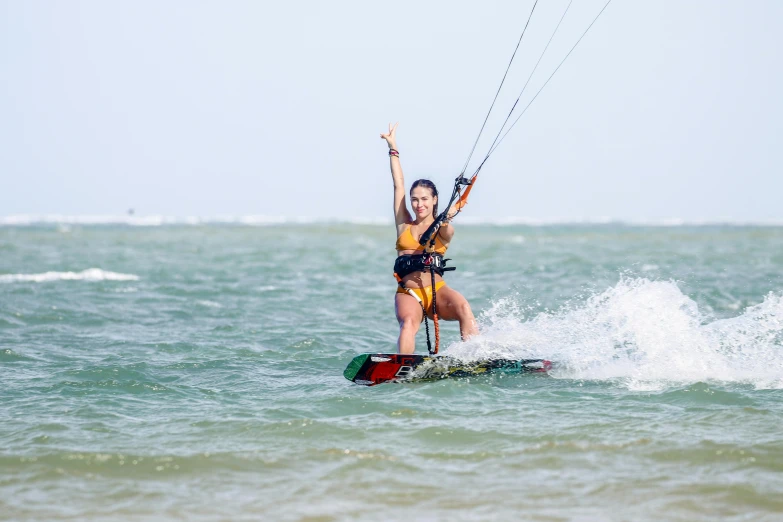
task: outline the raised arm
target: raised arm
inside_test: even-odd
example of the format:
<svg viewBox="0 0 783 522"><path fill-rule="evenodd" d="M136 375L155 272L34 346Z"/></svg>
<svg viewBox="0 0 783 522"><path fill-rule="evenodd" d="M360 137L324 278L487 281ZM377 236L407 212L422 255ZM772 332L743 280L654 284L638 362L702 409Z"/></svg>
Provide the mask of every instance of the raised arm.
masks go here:
<svg viewBox="0 0 783 522"><path fill-rule="evenodd" d="M413 220L407 208L406 201L406 193L403 173L398 155L390 155L390 167L393 181L394 193L393 207L396 227L398 235L402 232L402 226ZM381 138L386 140L390 150L396 150L396 129L398 124L390 125L388 134L381 133Z"/></svg>

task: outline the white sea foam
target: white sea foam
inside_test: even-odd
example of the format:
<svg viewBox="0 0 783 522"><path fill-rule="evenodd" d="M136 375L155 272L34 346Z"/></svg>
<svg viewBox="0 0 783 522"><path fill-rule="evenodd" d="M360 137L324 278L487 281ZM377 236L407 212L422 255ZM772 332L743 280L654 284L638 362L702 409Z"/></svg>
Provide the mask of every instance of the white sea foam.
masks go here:
<svg viewBox="0 0 783 522"><path fill-rule="evenodd" d="M208 300L200 300L196 301L196 303L202 306L210 308L221 308L224 306L223 305L217 302Z"/></svg>
<svg viewBox="0 0 783 522"><path fill-rule="evenodd" d="M760 303L747 308L739 315L730 319L712 320L699 310L697 303L682 293L673 281L654 281L644 278L623 278L614 286L577 304L525 318L526 309L513 299L500 299L479 318L483 334L465 343L455 343L446 350L451 355L470 359L502 356L515 358L544 357L560 363L551 375L557 378L616 381L634 390L658 390L675 383L718 381L751 384L758 388L783 388L783 296L771 292Z"/></svg>
<svg viewBox="0 0 783 522"><path fill-rule="evenodd" d="M31 274L6 274L0 275L0 283L32 282L39 283L57 281L73 280L86 281L134 281L139 280L139 276L132 274L126 274L107 271L97 268L92 268L77 272L60 272L52 271L43 273Z"/></svg>
<svg viewBox="0 0 783 522"><path fill-rule="evenodd" d="M19 214L17 215L0 216L0 226L61 225L117 225L142 226L187 225L193 226L213 224L256 226L269 226L291 224L346 224L386 226L392 223L391 217L356 217L352 218L264 215L173 216L169 215L70 215L48 214ZM466 225L523 226L539 227L565 225L614 225L654 227L717 226L783 226L783 220L692 219L672 218L627 220L609 217L561 218L545 218L510 216L498 217L483 217L467 215L458 217L458 223ZM66 227L60 231L69 231Z"/></svg>

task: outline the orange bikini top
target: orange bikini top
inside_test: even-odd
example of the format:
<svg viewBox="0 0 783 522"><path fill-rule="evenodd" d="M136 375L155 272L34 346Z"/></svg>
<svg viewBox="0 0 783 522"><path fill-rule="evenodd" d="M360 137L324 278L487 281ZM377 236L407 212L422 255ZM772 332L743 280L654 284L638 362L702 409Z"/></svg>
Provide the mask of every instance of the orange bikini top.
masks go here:
<svg viewBox="0 0 783 522"><path fill-rule="evenodd" d="M406 223L406 228L398 238L395 247L397 251L412 250L418 250L424 252L425 249L413 235L411 231L411 225ZM435 245L434 252L443 255L445 254L448 247L442 241L438 232L435 236ZM429 243L426 247L429 248Z"/></svg>

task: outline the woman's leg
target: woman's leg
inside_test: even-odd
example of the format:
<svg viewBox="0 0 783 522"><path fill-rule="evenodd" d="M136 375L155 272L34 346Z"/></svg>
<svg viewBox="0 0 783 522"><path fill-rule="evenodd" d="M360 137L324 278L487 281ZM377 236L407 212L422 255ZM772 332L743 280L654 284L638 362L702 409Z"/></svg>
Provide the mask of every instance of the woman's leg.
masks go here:
<svg viewBox="0 0 783 522"><path fill-rule="evenodd" d="M423 318L423 313L422 308L418 301L412 296L406 293L397 293L395 296L395 310L400 329L398 344L398 353L405 354L412 354L415 350L415 337Z"/></svg>
<svg viewBox="0 0 783 522"><path fill-rule="evenodd" d="M461 338L465 340L479 333L475 319L469 304L465 298L458 292L446 286L444 286L437 290L436 299L436 305L439 318L446 320L459 320Z"/></svg>

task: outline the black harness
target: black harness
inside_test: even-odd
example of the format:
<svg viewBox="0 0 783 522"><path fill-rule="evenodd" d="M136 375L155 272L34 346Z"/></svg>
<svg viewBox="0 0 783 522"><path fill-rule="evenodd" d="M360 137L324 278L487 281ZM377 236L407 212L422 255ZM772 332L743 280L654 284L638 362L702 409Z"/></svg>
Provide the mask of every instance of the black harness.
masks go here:
<svg viewBox="0 0 783 522"><path fill-rule="evenodd" d="M444 259L442 255L437 253L422 253L424 254L403 255L396 258L394 265L394 271L401 279L412 273L420 271L431 271L443 277L444 272L456 270L456 267L446 267L446 263L451 259Z"/></svg>

